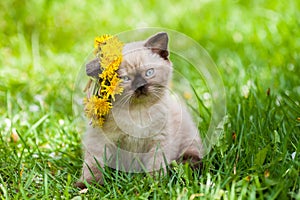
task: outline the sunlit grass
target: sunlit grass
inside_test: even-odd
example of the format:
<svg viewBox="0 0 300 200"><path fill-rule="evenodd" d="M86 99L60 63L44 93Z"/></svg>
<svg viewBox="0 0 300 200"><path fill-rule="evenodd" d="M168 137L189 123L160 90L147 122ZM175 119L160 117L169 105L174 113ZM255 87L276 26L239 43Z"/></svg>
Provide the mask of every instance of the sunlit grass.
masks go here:
<svg viewBox="0 0 300 200"><path fill-rule="evenodd" d="M164 199L288 199L292 198L300 199L300 161L299 157L300 141L300 84L299 80L300 68L300 28L299 1L233 1L192 1L188 2L154 1L136 3L132 1L109 2L95 1L33 1L0 1L1 10L0 37L0 141L0 199L70 199L74 197L90 199L106 198L111 199L147 199L151 198ZM104 186L90 185L86 193L81 193L72 185L80 175L82 161L81 156L81 133L72 113L72 95L76 77L87 56L91 53L94 37L106 33L112 34L142 26L160 26L184 33L199 42L209 53L219 68L226 88L228 121L225 125L219 142L204 159L202 172L192 171L186 166L173 166L166 176L155 178L142 174L129 174L107 169ZM210 115L202 107L199 114L205 119ZM192 86L200 85L194 77L190 79ZM204 130L208 127L205 120L199 126ZM204 88L199 90L204 93L208 91ZM175 60L175 65L180 66Z"/></svg>

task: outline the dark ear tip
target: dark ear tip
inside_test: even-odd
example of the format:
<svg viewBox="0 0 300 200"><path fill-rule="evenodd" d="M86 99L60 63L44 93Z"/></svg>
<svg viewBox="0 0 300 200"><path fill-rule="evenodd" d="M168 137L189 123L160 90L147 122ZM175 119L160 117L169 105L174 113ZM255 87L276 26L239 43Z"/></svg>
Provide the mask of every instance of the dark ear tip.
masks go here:
<svg viewBox="0 0 300 200"><path fill-rule="evenodd" d="M147 40L144 46L149 47L154 47L163 49L167 49L168 42L169 38L168 40L168 34L165 32L159 32L149 38Z"/></svg>
<svg viewBox="0 0 300 200"><path fill-rule="evenodd" d="M168 34L165 32L159 32L155 35L158 35L168 37Z"/></svg>
<svg viewBox="0 0 300 200"><path fill-rule="evenodd" d="M98 77L99 74L101 74L100 63L100 62L99 58L96 58L92 60L86 64L86 74L89 76L94 77Z"/></svg>
<svg viewBox="0 0 300 200"><path fill-rule="evenodd" d="M160 32L156 34L155 37L162 38L163 38L168 41L168 34L165 32Z"/></svg>
<svg viewBox="0 0 300 200"><path fill-rule="evenodd" d="M168 54L169 56L168 47L168 34L165 32L159 32L149 38L146 42L144 46L149 48L151 49L153 53L157 53L158 54L163 58L167 60L168 60Z"/></svg>

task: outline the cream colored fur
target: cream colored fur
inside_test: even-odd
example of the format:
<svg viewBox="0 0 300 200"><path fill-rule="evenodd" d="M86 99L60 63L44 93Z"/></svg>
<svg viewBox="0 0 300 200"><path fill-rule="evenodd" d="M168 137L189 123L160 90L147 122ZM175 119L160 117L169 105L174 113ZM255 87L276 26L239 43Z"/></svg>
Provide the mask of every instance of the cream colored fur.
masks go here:
<svg viewBox="0 0 300 200"><path fill-rule="evenodd" d="M82 175L77 185L81 187L84 180L90 183L94 180L91 170L94 173L95 181L102 182L102 176L97 163L102 167L106 165L113 168L133 172L142 172L146 171L150 172L165 168L173 160L177 160L184 156L192 156L190 157L201 159L203 154L202 146L198 131L190 115L184 105L171 91L168 87L172 73L172 63L167 59L162 57L152 49L144 45L149 39L145 41L130 43L125 45L123 51L123 60L118 73L120 77L128 76L131 81L123 81L124 92L113 101L113 107L102 128L92 126L88 125L86 133L83 138L84 156L84 161ZM135 93L133 81L138 73L147 83L147 94L138 96ZM154 68L154 75L148 78L145 74L150 68ZM163 38L157 42L166 42ZM161 36L154 35L152 38Z"/></svg>

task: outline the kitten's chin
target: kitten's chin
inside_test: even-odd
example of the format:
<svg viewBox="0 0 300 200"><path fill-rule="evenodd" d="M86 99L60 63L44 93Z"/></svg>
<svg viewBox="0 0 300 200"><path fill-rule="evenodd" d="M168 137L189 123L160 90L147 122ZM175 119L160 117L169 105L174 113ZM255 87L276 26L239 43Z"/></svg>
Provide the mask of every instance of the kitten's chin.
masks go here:
<svg viewBox="0 0 300 200"><path fill-rule="evenodd" d="M159 99L153 95L149 94L134 94L132 97L131 104L143 104L156 103Z"/></svg>
<svg viewBox="0 0 300 200"><path fill-rule="evenodd" d="M132 92L134 93L125 95L125 97L120 96L116 96L116 100L114 104L114 106L121 107L133 106L138 105L142 105L149 106L156 103L160 99L154 94L149 93L151 92L143 93L138 93Z"/></svg>
<svg viewBox="0 0 300 200"><path fill-rule="evenodd" d="M144 104L146 106L150 106L156 103L160 100L163 95L163 93L154 93L149 91L146 93L134 93L131 98L131 102L130 100L131 105Z"/></svg>

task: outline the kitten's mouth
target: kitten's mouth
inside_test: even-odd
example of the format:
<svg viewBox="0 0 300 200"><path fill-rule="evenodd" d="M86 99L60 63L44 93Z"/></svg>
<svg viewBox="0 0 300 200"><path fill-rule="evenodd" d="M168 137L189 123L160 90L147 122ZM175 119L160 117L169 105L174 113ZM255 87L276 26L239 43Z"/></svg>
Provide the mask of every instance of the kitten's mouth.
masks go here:
<svg viewBox="0 0 300 200"><path fill-rule="evenodd" d="M148 86L146 85L142 85L144 86L141 86L135 90L134 95L135 98L139 98L148 96L149 95Z"/></svg>
<svg viewBox="0 0 300 200"><path fill-rule="evenodd" d="M162 97L164 92L164 88L160 85L153 85L148 84L141 86L135 90L132 96L134 104L135 103L144 103L142 102L154 103L160 99L160 97Z"/></svg>

